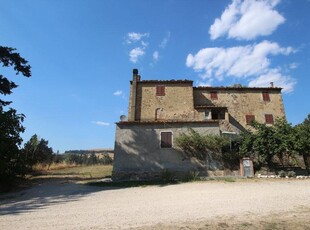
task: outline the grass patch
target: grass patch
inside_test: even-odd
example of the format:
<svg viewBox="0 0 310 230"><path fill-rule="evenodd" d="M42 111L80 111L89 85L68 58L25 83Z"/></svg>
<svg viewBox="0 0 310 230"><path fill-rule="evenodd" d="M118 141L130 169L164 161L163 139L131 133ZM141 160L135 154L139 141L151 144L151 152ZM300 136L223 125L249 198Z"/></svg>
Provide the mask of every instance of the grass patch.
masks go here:
<svg viewBox="0 0 310 230"><path fill-rule="evenodd" d="M60 178L73 177L78 180L84 180L99 179L109 177L111 177L112 173L112 165L89 165L91 166L78 165L72 166L72 165L66 168L59 167L56 169L44 170L36 171L34 175L30 178L33 179L45 179Z"/></svg>
<svg viewBox="0 0 310 230"><path fill-rule="evenodd" d="M76 167L79 165L64 162L58 163L54 163L53 161L53 163L49 165L47 164L43 164L39 163L34 165L32 168L34 171L40 171L57 170L71 168Z"/></svg>

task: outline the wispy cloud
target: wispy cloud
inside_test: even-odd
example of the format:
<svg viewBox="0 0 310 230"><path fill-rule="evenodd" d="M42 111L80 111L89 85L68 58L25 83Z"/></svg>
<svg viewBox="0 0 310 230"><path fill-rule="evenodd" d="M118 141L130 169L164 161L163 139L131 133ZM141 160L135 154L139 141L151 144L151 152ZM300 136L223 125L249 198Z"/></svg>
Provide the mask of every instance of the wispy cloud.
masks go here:
<svg viewBox="0 0 310 230"><path fill-rule="evenodd" d="M149 64L152 66L159 60L160 56L160 52L164 50L166 47L170 39L171 33L169 32L167 32L165 36L162 40L158 46L158 49L154 51L152 57L153 57L152 61L153 62Z"/></svg>
<svg viewBox="0 0 310 230"><path fill-rule="evenodd" d="M153 61L156 62L158 61L159 57L159 53L160 52L157 51L153 52Z"/></svg>
<svg viewBox="0 0 310 230"><path fill-rule="evenodd" d="M297 63L291 63L290 65L289 63L289 68L291 69L295 69L300 65Z"/></svg>
<svg viewBox="0 0 310 230"><path fill-rule="evenodd" d="M280 73L278 69L271 69L266 73L250 81L249 84L250 87L262 87L267 86L271 83L269 82L274 82L276 87L282 87L284 93L292 92L297 81L289 76L284 76L284 75Z"/></svg>
<svg viewBox="0 0 310 230"><path fill-rule="evenodd" d="M109 122L99 121L94 121L91 123L101 126L108 126L111 124Z"/></svg>
<svg viewBox="0 0 310 230"><path fill-rule="evenodd" d="M160 48L164 49L166 46L170 39L171 33L169 32L168 31L165 37L164 37L159 46Z"/></svg>
<svg viewBox="0 0 310 230"><path fill-rule="evenodd" d="M127 33L127 37L126 40L128 44L129 44L140 41L143 37L149 37L149 33L143 33L129 32L131 33Z"/></svg>
<svg viewBox="0 0 310 230"><path fill-rule="evenodd" d="M200 73L201 79L210 81L210 79L215 79L220 81L227 77L236 78L251 79L253 85L255 81L258 84L267 83L261 80L273 76L274 82L282 85L285 83L289 86L286 91L290 91L294 88L293 79L281 75L279 70L276 75L270 65L270 56L281 55L288 55L296 51L291 47L281 47L275 42L264 41L253 45L241 46L226 48L217 47L211 48L206 48L199 50L195 55L189 54L187 57L186 62L186 66L194 69L195 71ZM269 86L269 79L267 84Z"/></svg>
<svg viewBox="0 0 310 230"><path fill-rule="evenodd" d="M256 38L259 36L263 36L270 35L280 24L284 23L285 19L279 12L274 9L276 5L281 1L279 0L247 0L243 1L239 0L233 0L231 4L225 9L220 18L216 18L214 22L211 26L209 30L210 38L213 40L223 36L227 35L228 38L232 38L240 40L251 40Z"/></svg>
<svg viewBox="0 0 310 230"><path fill-rule="evenodd" d="M124 93L120 90L118 90L114 92L113 95L116 96L122 96L123 94Z"/></svg>
<svg viewBox="0 0 310 230"><path fill-rule="evenodd" d="M127 45L132 45L133 43L136 47L131 49L129 52L129 59L132 63L136 63L145 55L146 49L148 46L149 45L147 41L143 39L145 39L149 37L150 35L149 33L145 33L129 32L131 33L127 33L126 40Z"/></svg>
<svg viewBox="0 0 310 230"><path fill-rule="evenodd" d="M140 57L142 57L145 53L144 48L140 47L137 47L133 49L129 52L129 60L133 63L137 63Z"/></svg>

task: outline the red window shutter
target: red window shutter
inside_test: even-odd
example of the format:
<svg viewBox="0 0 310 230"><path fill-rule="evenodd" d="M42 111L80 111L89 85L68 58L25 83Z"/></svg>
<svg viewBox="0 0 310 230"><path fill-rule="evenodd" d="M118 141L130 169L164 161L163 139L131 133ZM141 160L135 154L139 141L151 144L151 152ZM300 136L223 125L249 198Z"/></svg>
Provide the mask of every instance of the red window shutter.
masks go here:
<svg viewBox="0 0 310 230"><path fill-rule="evenodd" d="M270 97L268 92L264 92L262 93L263 99L263 101L270 101Z"/></svg>
<svg viewBox="0 0 310 230"><path fill-rule="evenodd" d="M160 85L156 86L156 96L165 96L165 86L163 85Z"/></svg>
<svg viewBox="0 0 310 230"><path fill-rule="evenodd" d="M255 116L253 115L246 115L246 123L247 125L251 125L252 122L255 121Z"/></svg>
<svg viewBox="0 0 310 230"><path fill-rule="evenodd" d="M213 100L217 100L218 99L218 95L217 92L211 92L211 99Z"/></svg>
<svg viewBox="0 0 310 230"><path fill-rule="evenodd" d="M161 148L171 148L172 146L172 132L162 132L161 135Z"/></svg>
<svg viewBox="0 0 310 230"><path fill-rule="evenodd" d="M273 124L274 123L273 116L272 114L265 114L265 120L266 124Z"/></svg>

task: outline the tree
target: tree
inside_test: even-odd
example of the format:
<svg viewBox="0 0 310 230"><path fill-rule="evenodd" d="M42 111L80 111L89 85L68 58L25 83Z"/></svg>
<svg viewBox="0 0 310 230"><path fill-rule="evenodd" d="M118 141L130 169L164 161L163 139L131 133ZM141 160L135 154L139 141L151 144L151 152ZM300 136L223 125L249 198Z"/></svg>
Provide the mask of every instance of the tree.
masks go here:
<svg viewBox="0 0 310 230"><path fill-rule="evenodd" d="M272 159L275 154L276 150L277 140L273 137L275 137L275 133L273 128L266 125L255 122L252 122L252 126L256 129L255 132L249 131L242 134L243 138L240 148L240 155L253 157L254 159L255 166L259 168L263 164L268 164L270 167L272 163Z"/></svg>
<svg viewBox="0 0 310 230"><path fill-rule="evenodd" d="M308 126L310 126L310 114L308 114L307 119L306 117L302 124Z"/></svg>
<svg viewBox="0 0 310 230"><path fill-rule="evenodd" d="M296 134L295 148L298 153L303 156L303 161L304 159L305 166L309 174L310 172L310 164L309 160L310 156L310 114L308 114L307 118L302 122L304 123L299 124L294 127Z"/></svg>
<svg viewBox="0 0 310 230"><path fill-rule="evenodd" d="M24 132L24 128L22 125L24 118L24 114L18 114L16 110L12 108L6 108L12 103L9 101L5 101L0 98L0 184L6 185L17 175L23 173L24 163L23 158L21 152L19 148L22 142L22 138L20 137L20 133ZM20 56L20 54L16 52L15 53L16 49L8 47L0 46L0 61L3 67L13 67L13 68L17 76L20 72L24 77L30 77L31 75L30 66L26 60ZM0 94L4 96L11 94L13 89L17 87L17 85L6 77L0 74Z"/></svg>
<svg viewBox="0 0 310 230"><path fill-rule="evenodd" d="M284 118L281 119L277 119L274 125L270 126L256 122L253 122L252 125L255 129L253 132L249 131L242 134L242 139L241 144L239 149L240 155L253 157L256 168L260 168L262 165L266 165L271 169L274 165L274 157L277 156L283 167L284 163L284 158L291 158L295 157L296 151L296 147L297 135L296 131L291 124L287 122Z"/></svg>
<svg viewBox="0 0 310 230"><path fill-rule="evenodd" d="M50 164L52 160L53 155L53 151L52 148L48 147L48 141L42 138L39 140L38 136L36 134L31 137L29 141L25 143L23 151L25 156L26 156L26 160L27 164L31 167L35 164L39 163L46 164Z"/></svg>

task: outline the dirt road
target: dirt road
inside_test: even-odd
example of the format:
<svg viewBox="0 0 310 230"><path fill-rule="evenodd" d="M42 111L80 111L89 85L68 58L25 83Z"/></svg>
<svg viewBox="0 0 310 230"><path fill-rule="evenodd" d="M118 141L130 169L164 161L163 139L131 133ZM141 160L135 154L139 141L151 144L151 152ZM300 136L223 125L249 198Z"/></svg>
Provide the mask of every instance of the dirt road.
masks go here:
<svg viewBox="0 0 310 230"><path fill-rule="evenodd" d="M291 228L286 224L296 224L301 229L306 229L310 224L310 179L302 180L290 180L281 179L272 181L264 180L247 180L239 182L197 182L163 186L153 186L130 188L110 189L65 182L61 181L52 181L44 183L18 193L12 194L8 197L0 199L0 229L122 229L136 228L141 229L213 229L238 228L245 229L261 227L271 227L275 225Z"/></svg>

